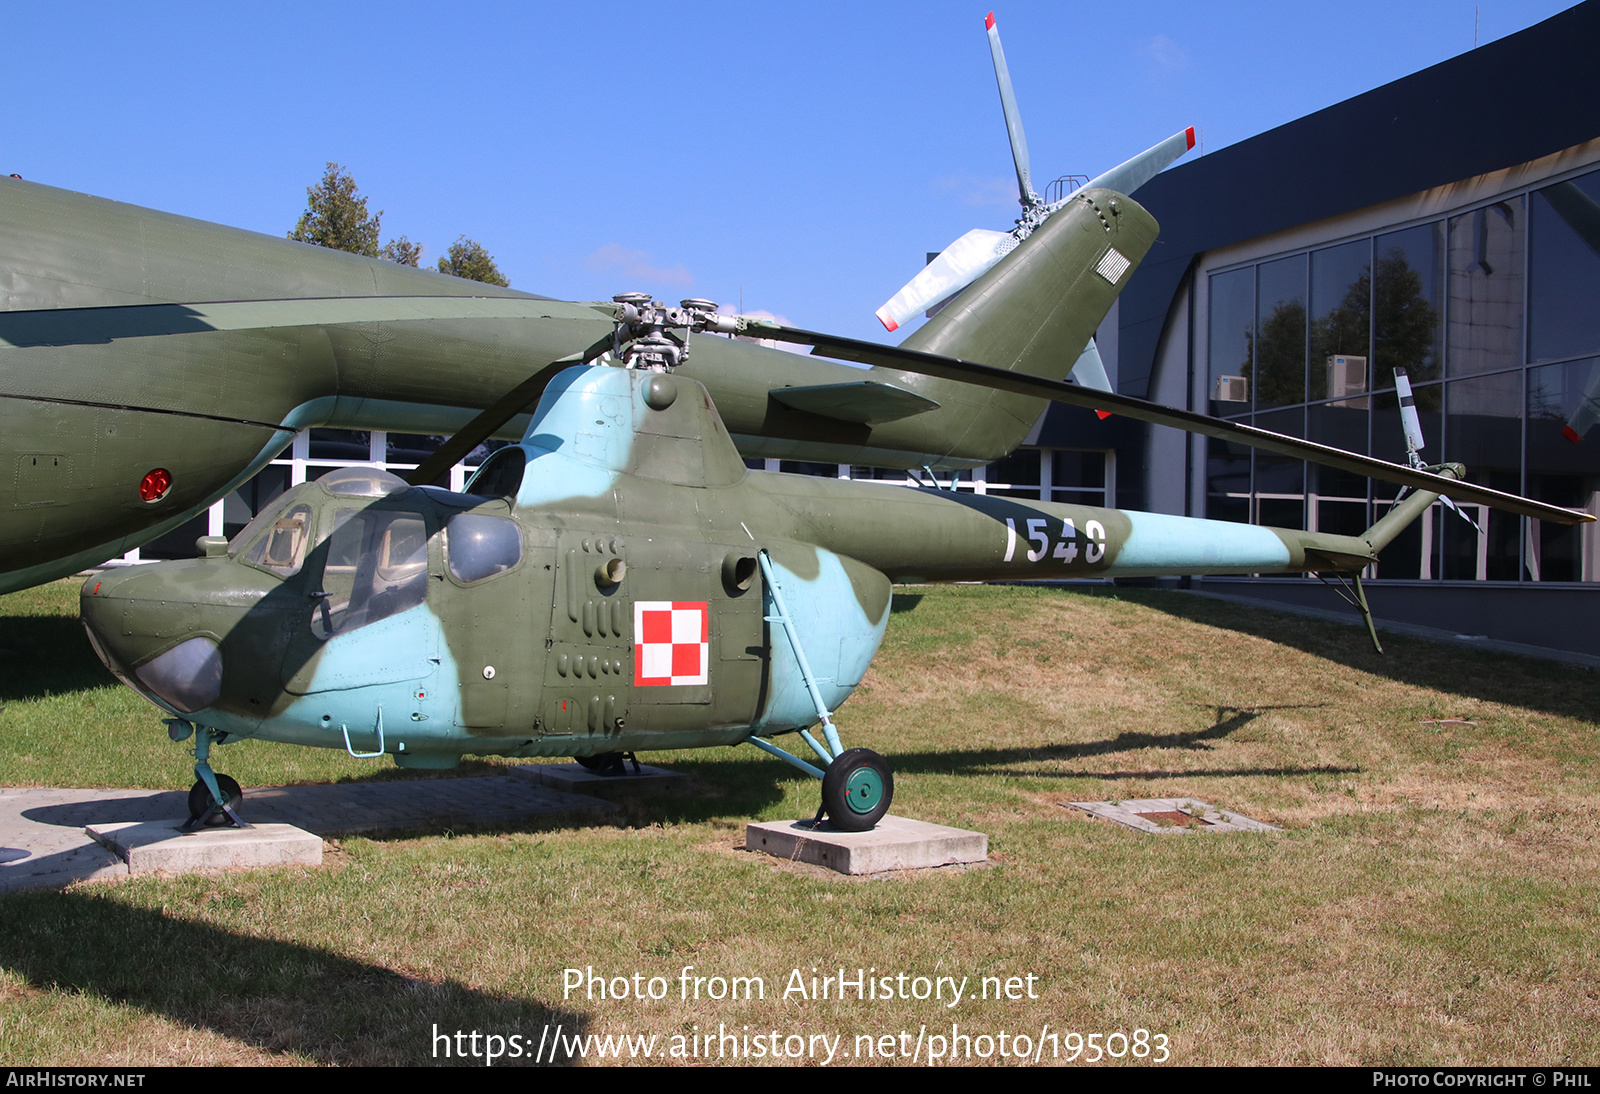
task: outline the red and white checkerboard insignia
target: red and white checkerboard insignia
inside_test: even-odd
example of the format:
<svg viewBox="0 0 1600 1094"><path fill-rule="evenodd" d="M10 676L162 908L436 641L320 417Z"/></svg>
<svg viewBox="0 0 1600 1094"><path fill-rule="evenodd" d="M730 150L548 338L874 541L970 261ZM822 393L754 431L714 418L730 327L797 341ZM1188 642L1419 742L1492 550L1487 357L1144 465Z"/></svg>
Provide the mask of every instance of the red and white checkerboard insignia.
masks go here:
<svg viewBox="0 0 1600 1094"><path fill-rule="evenodd" d="M635 685L642 686L703 685L709 683L709 602L652 602L636 601L634 607L635 643Z"/></svg>

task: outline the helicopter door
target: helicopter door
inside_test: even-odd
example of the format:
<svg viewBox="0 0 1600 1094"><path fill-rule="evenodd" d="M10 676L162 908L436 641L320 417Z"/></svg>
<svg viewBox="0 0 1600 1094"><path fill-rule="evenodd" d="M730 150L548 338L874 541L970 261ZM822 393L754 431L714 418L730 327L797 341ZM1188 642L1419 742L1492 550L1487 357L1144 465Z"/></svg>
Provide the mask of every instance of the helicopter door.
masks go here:
<svg viewBox="0 0 1600 1094"><path fill-rule="evenodd" d="M549 602L554 552L548 531L522 527L507 515L477 511L451 516L444 539L444 571L435 583L436 607L459 682L460 706L456 724L489 735L535 737L543 685L543 605Z"/></svg>

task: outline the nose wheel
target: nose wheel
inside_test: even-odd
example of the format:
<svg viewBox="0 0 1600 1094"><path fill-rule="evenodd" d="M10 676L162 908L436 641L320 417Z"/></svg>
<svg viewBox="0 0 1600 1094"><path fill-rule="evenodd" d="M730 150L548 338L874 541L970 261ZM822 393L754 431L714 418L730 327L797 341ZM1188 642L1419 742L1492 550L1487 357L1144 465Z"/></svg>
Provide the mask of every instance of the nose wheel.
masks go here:
<svg viewBox="0 0 1600 1094"><path fill-rule="evenodd" d="M188 807L190 815L190 827L218 827L237 823L237 809L242 805L242 790L234 779L224 774L213 774L218 790L224 800L219 803L203 779L197 779L188 794Z"/></svg>
<svg viewBox="0 0 1600 1094"><path fill-rule="evenodd" d="M857 748L844 751L831 762L825 770L822 785L823 807L834 826L846 831L864 831L872 829L889 810L893 796L893 774L888 762L880 755L869 749Z"/></svg>

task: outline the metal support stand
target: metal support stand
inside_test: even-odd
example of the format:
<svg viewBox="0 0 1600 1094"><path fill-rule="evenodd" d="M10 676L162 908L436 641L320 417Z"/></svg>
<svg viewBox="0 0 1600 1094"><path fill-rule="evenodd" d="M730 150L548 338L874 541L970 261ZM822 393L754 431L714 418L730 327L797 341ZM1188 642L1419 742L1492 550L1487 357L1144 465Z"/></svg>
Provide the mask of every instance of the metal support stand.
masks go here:
<svg viewBox="0 0 1600 1094"><path fill-rule="evenodd" d="M1346 582L1342 574L1335 574L1338 584L1329 581L1320 573L1313 575L1333 590L1343 599L1358 609L1362 616L1375 649L1380 655L1384 652L1376 632L1374 619L1364 592L1360 572L1353 574L1353 586Z"/></svg>

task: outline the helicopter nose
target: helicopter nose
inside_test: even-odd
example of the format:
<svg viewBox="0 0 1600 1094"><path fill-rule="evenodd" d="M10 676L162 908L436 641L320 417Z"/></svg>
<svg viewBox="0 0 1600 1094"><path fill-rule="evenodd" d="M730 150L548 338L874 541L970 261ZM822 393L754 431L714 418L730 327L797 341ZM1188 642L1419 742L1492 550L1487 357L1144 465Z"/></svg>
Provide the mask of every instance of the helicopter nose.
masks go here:
<svg viewBox="0 0 1600 1094"><path fill-rule="evenodd" d="M91 575L80 594L80 614L95 653L117 677L146 696L179 713L188 714L212 705L221 693L222 651L210 636L193 634L199 629L192 605L163 598L160 594L168 590L164 576L153 572Z"/></svg>

